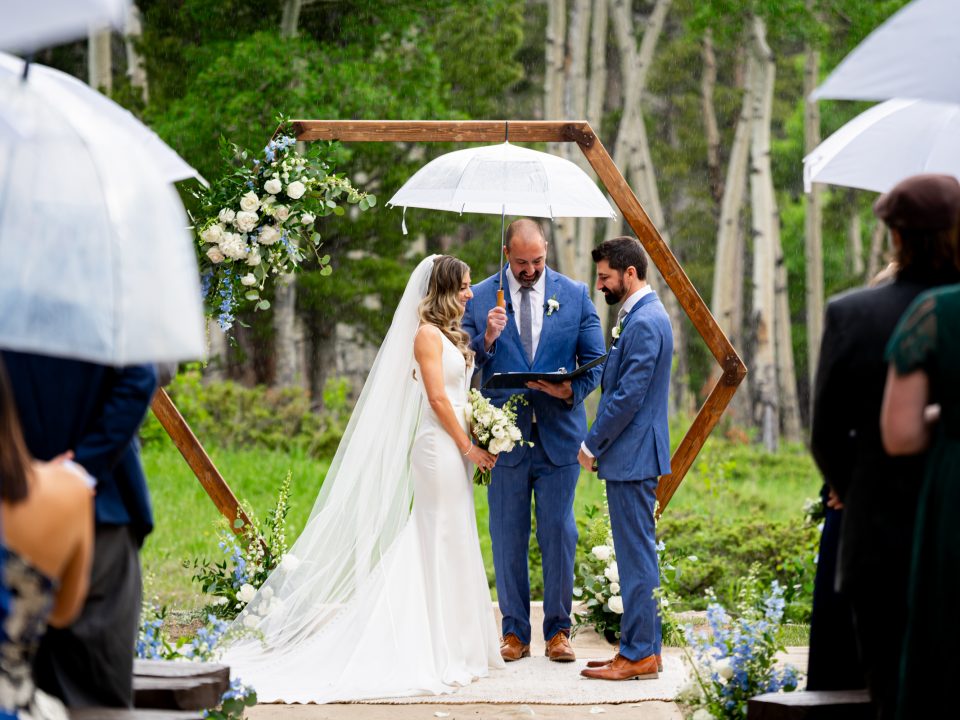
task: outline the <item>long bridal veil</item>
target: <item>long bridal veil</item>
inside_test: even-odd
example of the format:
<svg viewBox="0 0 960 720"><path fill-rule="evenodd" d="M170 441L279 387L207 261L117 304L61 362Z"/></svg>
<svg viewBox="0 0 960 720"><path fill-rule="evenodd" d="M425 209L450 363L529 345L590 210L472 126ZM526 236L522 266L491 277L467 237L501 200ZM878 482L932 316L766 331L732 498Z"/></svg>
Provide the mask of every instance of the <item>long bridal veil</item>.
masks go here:
<svg viewBox="0 0 960 720"><path fill-rule="evenodd" d="M280 672L284 657L306 641L317 642L355 600L359 589L367 583L409 519L412 499L411 450L422 408L422 395L414 376L413 340L419 323L418 304L426 293L436 255L422 260L410 277L387 334L375 360L312 511L308 523L286 557L236 619L234 629L243 628L225 654L229 663L244 666L272 665ZM244 678L255 683L256 677Z"/></svg>

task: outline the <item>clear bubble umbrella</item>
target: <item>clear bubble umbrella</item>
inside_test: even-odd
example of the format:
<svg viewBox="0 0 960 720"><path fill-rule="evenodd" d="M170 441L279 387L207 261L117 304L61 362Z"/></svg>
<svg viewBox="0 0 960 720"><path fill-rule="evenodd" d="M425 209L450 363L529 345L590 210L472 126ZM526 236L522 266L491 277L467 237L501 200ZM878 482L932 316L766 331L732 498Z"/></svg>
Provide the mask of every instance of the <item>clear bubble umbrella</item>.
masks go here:
<svg viewBox="0 0 960 720"><path fill-rule="evenodd" d="M124 27L131 2L127 0L0 0L0 49L22 52L32 52L38 49L85 37L91 29L110 26L119 29Z"/></svg>
<svg viewBox="0 0 960 720"><path fill-rule="evenodd" d="M117 365L144 362L176 361L201 357L204 352L204 324L197 266L186 214L174 187L162 176L136 136L97 113L92 105L81 103L53 105L28 82L0 75L0 309L0 347Z"/></svg>

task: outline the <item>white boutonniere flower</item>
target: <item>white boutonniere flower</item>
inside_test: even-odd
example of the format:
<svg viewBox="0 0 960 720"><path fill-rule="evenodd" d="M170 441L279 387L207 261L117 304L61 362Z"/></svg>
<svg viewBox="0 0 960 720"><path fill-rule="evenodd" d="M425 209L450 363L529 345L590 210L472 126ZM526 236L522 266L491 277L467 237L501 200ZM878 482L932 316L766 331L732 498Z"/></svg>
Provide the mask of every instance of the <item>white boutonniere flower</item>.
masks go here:
<svg viewBox="0 0 960 720"><path fill-rule="evenodd" d="M560 308L560 304L555 295L547 300L547 310L546 315L549 316L554 312Z"/></svg>
<svg viewBox="0 0 960 720"><path fill-rule="evenodd" d="M622 324L618 323L611 331L612 337L615 341L618 339L621 333L622 328Z"/></svg>

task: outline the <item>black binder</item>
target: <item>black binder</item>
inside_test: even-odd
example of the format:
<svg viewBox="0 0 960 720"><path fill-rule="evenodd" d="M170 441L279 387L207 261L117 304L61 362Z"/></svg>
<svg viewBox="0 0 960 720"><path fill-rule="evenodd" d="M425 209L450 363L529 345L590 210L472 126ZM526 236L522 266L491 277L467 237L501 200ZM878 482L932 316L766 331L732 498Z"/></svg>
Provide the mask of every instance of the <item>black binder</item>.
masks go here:
<svg viewBox="0 0 960 720"><path fill-rule="evenodd" d="M542 381L558 383L578 378L587 371L605 362L609 353L607 353L586 364L580 366L572 372L517 372L497 373L490 377L487 382L483 384L482 389L494 389L525 388L528 382Z"/></svg>

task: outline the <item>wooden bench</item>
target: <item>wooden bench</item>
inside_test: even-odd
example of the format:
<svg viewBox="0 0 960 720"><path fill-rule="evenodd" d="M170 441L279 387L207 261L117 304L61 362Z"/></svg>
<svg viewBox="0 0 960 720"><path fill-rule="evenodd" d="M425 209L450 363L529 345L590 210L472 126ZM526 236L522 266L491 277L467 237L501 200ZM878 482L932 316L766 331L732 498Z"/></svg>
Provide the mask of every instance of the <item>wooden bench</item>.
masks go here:
<svg viewBox="0 0 960 720"><path fill-rule="evenodd" d="M203 710L185 711L180 711L145 709L129 709L92 707L90 708L74 709L70 711L70 720L203 720Z"/></svg>
<svg viewBox="0 0 960 720"><path fill-rule="evenodd" d="M136 660L134 667L134 704L136 708L149 708L169 710L202 710L216 707L220 702L222 695L229 688L230 674L228 666L210 663L145 660Z"/></svg>
<svg viewBox="0 0 960 720"><path fill-rule="evenodd" d="M770 693L751 698L748 702L747 720L874 720L875 712L871 704L868 691L863 690L827 691L807 691L784 693Z"/></svg>

